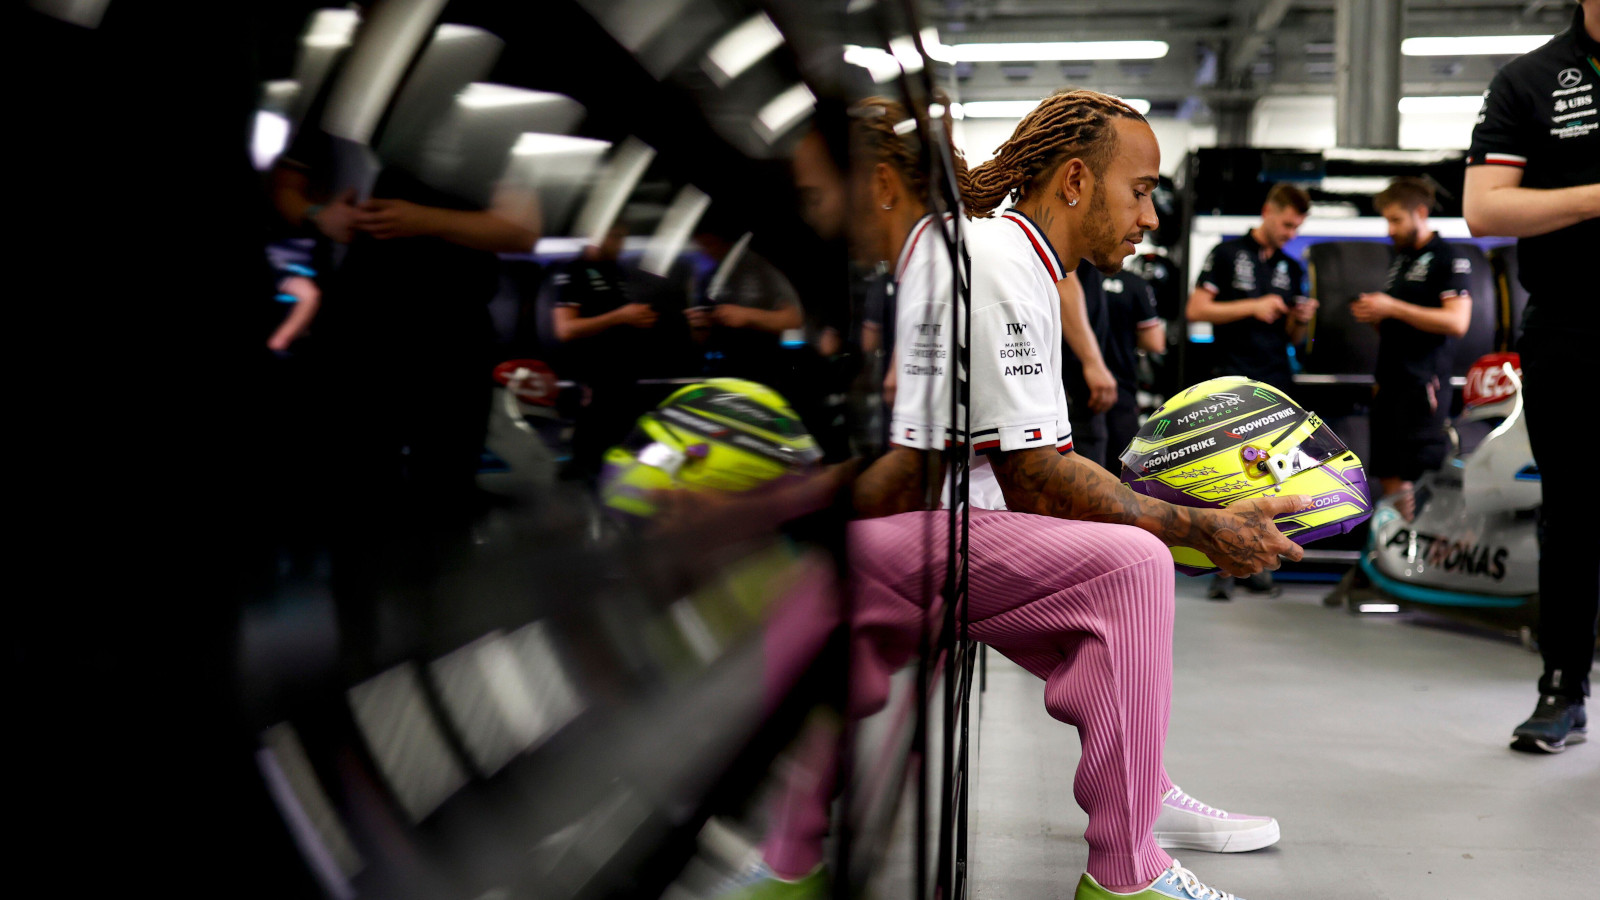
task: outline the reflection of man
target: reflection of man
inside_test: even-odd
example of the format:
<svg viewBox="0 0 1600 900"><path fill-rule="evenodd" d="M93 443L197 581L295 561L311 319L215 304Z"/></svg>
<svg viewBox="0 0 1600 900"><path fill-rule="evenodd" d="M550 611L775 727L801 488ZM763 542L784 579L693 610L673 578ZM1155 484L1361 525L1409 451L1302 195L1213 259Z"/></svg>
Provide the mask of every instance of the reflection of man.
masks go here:
<svg viewBox="0 0 1600 900"><path fill-rule="evenodd" d="M629 302L623 289L623 274L618 262L627 231L625 226L619 224L612 227L600 244L587 245L578 259L566 265L552 277L552 286L558 289L558 300L552 315L557 339L565 343L580 342L623 327L641 330L652 328L658 316L649 304ZM623 342L638 341L638 337L619 330L608 344L619 350ZM609 361L625 364L626 357Z"/></svg>
<svg viewBox="0 0 1600 900"><path fill-rule="evenodd" d="M1302 342L1317 305L1304 295L1304 271L1300 264L1283 252L1283 247L1296 236L1310 209L1310 200L1304 189L1281 183L1272 188L1262 208L1262 222L1245 235L1220 243L1208 256L1186 307L1189 320L1213 323L1217 375L1240 375L1265 382L1290 393L1293 386L1287 347Z"/></svg>
<svg viewBox="0 0 1600 900"><path fill-rule="evenodd" d="M1586 454L1573 452L1567 430L1572 392L1593 380L1589 355L1600 342L1593 306L1597 293L1592 264L1600 241L1600 0L1582 0L1571 27L1540 48L1504 65L1491 83L1468 152L1463 211L1472 233L1517 236L1520 278L1529 295L1520 342L1527 430L1543 485L1540 538L1540 646L1544 667L1536 713L1514 730L1514 749L1554 753L1582 737L1586 723L1584 704L1595 645L1600 573L1595 561L1593 528L1587 513Z"/></svg>
<svg viewBox="0 0 1600 900"><path fill-rule="evenodd" d="M333 190L343 177L336 139L319 128L331 90L342 78L342 60L325 80L294 139L272 172L273 201L282 218L347 249L325 279L323 303L317 322L334 421L355 467L381 480L397 474L429 501L461 512L471 494L483 444L489 398L487 367L491 330L487 309L499 286L499 252L529 252L538 237L537 201L525 192L485 185L485 198L469 198L434 187L399 165L386 164L374 180L370 199L358 203L354 190ZM376 482L366 487L389 496L389 486Z"/></svg>
<svg viewBox="0 0 1600 900"><path fill-rule="evenodd" d="M1197 283L1187 302L1187 318L1214 324L1215 375L1239 375L1270 384L1292 395L1292 375L1287 348L1303 341L1318 304L1305 296L1303 267L1282 250L1297 234L1310 209L1310 195L1294 185L1280 184L1272 187L1262 208L1262 222L1245 235L1218 244L1207 257ZM1208 588L1208 599L1229 600L1233 579L1219 573ZM1276 592L1269 573L1261 572L1246 582L1256 592Z"/></svg>
<svg viewBox="0 0 1600 900"><path fill-rule="evenodd" d="M622 224L614 224L600 243L586 246L580 258L571 261L551 276L551 288L558 293L552 314L556 338L563 342L562 367L589 389L589 399L575 421L572 458L567 474L583 480L598 475L604 450L624 439L643 406L636 384L644 372L644 362L656 351L650 336L659 316L650 305L631 301L623 287L625 279L619 261L627 231Z"/></svg>
<svg viewBox="0 0 1600 900"><path fill-rule="evenodd" d="M700 303L685 312L693 334L707 345L708 354L719 363L712 367L717 373L768 383L782 390L778 353L782 332L803 326L803 310L796 289L776 267L750 249L747 241L729 242L724 234L703 230L694 239L719 264Z"/></svg>
<svg viewBox="0 0 1600 900"><path fill-rule="evenodd" d="M1396 495L1398 509L1409 521L1414 515L1413 483L1425 472L1441 466L1450 446L1444 427L1449 405L1450 339L1464 336L1471 321L1470 262L1428 227L1429 209L1435 200L1432 186L1419 178L1397 178L1375 198L1375 207L1384 217L1397 252L1383 292L1364 293L1350 307L1355 320L1377 326L1380 336L1375 393L1371 411L1373 442L1368 465L1382 483L1385 495Z"/></svg>

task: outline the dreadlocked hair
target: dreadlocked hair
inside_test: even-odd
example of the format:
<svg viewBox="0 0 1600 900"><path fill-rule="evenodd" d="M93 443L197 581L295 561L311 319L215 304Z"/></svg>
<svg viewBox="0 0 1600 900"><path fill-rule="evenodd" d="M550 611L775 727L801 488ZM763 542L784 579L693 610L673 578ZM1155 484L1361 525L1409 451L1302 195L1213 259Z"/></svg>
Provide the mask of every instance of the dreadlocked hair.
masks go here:
<svg viewBox="0 0 1600 900"><path fill-rule="evenodd" d="M923 157L924 142L930 133L927 112L913 117L902 103L883 97L869 97L852 105L850 112L852 154L869 165L885 163L900 175L914 197L923 201L929 194L929 169ZM948 136L951 130L950 104L942 92L936 91L932 101L943 108L944 134ZM957 185L964 185L968 176L965 159L951 146Z"/></svg>
<svg viewBox="0 0 1600 900"><path fill-rule="evenodd" d="M1010 138L997 149L995 157L973 168L960 183L963 202L969 217L988 218L1008 196L1025 197L1048 175L1069 158L1081 158L1098 177L1115 151L1115 133L1109 125L1115 117L1146 121L1142 115L1119 98L1088 90L1063 89L1045 98L1020 122Z"/></svg>

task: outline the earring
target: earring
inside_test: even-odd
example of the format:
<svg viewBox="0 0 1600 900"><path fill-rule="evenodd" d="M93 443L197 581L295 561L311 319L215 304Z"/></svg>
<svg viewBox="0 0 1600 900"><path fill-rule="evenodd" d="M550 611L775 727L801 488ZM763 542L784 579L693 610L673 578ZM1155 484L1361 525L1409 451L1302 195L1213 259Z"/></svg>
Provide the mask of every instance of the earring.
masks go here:
<svg viewBox="0 0 1600 900"><path fill-rule="evenodd" d="M890 210L893 208L893 204L883 204L882 209L886 210Z"/></svg>
<svg viewBox="0 0 1600 900"><path fill-rule="evenodd" d="M1079 201L1075 198L1068 201L1068 205L1071 207L1075 207Z"/></svg>

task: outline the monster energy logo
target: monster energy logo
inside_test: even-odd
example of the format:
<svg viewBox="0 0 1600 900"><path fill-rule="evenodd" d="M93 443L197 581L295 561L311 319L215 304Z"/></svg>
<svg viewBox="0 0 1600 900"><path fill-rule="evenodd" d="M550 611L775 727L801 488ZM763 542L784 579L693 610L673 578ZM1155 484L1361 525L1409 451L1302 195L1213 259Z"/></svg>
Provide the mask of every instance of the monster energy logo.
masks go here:
<svg viewBox="0 0 1600 900"><path fill-rule="evenodd" d="M1167 428L1170 425L1170 421L1166 419L1162 419L1158 423L1153 433L1157 437L1162 436Z"/></svg>
<svg viewBox="0 0 1600 900"><path fill-rule="evenodd" d="M1259 398L1270 401L1276 402L1279 398L1270 392L1258 387L1254 389L1253 394Z"/></svg>

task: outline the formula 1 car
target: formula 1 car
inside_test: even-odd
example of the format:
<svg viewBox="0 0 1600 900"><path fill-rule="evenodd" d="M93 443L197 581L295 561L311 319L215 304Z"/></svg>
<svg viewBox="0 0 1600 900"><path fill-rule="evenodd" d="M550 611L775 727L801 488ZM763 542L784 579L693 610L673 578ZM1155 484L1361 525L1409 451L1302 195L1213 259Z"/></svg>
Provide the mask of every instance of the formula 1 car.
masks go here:
<svg viewBox="0 0 1600 900"><path fill-rule="evenodd" d="M1523 413L1520 360L1516 353L1495 353L1480 358L1469 371L1463 412L1449 426L1453 449L1439 469L1425 474L1414 486L1415 514L1408 522L1389 496L1380 500L1372 517L1369 540L1358 563L1328 598L1329 605L1345 605L1352 614L1427 610L1499 630L1516 632L1530 649L1535 646L1538 602L1538 515L1542 500L1540 475L1532 456ZM1463 436L1489 429L1471 449L1463 448Z"/></svg>

